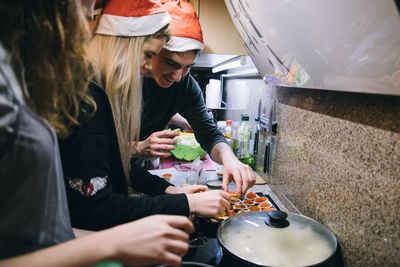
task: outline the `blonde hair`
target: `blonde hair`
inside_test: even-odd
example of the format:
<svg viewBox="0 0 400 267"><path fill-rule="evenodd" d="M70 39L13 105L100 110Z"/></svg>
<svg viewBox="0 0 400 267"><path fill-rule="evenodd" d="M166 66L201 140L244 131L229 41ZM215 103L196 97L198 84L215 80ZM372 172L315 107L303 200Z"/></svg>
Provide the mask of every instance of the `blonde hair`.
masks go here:
<svg viewBox="0 0 400 267"><path fill-rule="evenodd" d="M103 35L96 35L89 46L88 54L93 66L96 81L105 89L110 101L113 113L121 156L125 174L128 178L130 167L131 146L128 143L139 139L142 103L142 79L140 71L140 56L142 52L142 48L146 40L146 37L122 37Z"/></svg>
<svg viewBox="0 0 400 267"><path fill-rule="evenodd" d="M127 37L104 35L96 34L88 48L88 53L89 59L92 63L96 80L105 90L111 103L117 134L121 157L126 177L129 178L130 166L130 160L132 152L131 142L139 140L141 120L142 104L142 84L143 78L141 74L141 62L142 50L146 41L152 38L163 39L166 43L170 37L168 24L152 35L143 36Z"/></svg>

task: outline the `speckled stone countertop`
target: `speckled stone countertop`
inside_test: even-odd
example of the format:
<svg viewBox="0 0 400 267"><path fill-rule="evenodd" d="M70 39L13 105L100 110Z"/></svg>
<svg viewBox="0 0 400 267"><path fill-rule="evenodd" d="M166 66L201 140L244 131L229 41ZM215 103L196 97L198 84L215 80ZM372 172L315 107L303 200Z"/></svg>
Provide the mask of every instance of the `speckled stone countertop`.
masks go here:
<svg viewBox="0 0 400 267"><path fill-rule="evenodd" d="M277 117L278 131L271 175L268 179L269 186L289 211L295 210L324 224L334 232L342 246L344 255L348 266L400 266L400 118L400 97L345 93L313 90L288 89L280 88L278 94Z"/></svg>

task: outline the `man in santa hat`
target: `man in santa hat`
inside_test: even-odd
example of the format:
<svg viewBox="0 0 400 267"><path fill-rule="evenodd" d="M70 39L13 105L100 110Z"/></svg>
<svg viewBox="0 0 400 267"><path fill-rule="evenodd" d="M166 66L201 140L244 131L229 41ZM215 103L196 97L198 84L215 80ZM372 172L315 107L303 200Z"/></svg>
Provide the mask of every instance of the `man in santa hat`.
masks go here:
<svg viewBox="0 0 400 267"><path fill-rule="evenodd" d="M179 0L163 0L163 6L171 16L170 29L171 38L158 55L153 58L152 63L151 77L145 79L143 86L144 105L141 126L140 141L134 145L136 157L167 157L171 155L169 151L173 149L175 142L173 138L179 134L168 130L162 131L174 115L178 113L188 120L194 131L196 138L204 149L208 152L212 159L224 166L223 181L223 189L227 191L229 182L233 179L236 185L236 192L242 196L248 189L255 184L255 175L250 167L242 163L236 158L224 137L218 130L207 112L201 90L194 78L189 73L190 67L194 65L198 54L204 47L201 27L193 6L187 2Z"/></svg>

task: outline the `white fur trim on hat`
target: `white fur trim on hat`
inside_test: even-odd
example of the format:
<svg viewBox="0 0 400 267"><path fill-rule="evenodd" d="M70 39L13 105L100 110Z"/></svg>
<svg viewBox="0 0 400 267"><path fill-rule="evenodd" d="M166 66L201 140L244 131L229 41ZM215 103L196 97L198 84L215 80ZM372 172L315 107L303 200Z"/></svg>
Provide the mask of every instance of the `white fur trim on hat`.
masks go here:
<svg viewBox="0 0 400 267"><path fill-rule="evenodd" d="M201 42L195 39L185 37L171 36L170 40L164 46L165 49L176 52L183 52L193 50L201 50L204 48L204 44Z"/></svg>
<svg viewBox="0 0 400 267"><path fill-rule="evenodd" d="M160 12L162 13L157 13L139 17L128 17L105 14L102 15L97 29L95 34L100 34L116 36L143 36L150 35L155 33L170 22L170 15L166 12Z"/></svg>

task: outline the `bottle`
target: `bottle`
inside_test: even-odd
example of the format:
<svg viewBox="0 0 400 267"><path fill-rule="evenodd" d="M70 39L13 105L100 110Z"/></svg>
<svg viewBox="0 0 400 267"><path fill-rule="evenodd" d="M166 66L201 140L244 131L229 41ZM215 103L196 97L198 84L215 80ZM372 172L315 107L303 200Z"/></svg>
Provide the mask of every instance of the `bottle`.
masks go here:
<svg viewBox="0 0 400 267"><path fill-rule="evenodd" d="M255 169L255 160L254 156L250 153L250 146L251 130L249 122L249 115L247 114L242 114L241 117L241 123L237 130L237 136L238 144L237 155L240 161L248 165L254 169Z"/></svg>
<svg viewBox="0 0 400 267"><path fill-rule="evenodd" d="M229 141L232 137L232 120L228 120L230 119L226 120L226 126L224 127L224 131L223 131L225 138Z"/></svg>
<svg viewBox="0 0 400 267"><path fill-rule="evenodd" d="M237 130L239 129L235 128L232 133L232 137L231 148L234 154L238 157L239 142L238 137Z"/></svg>

